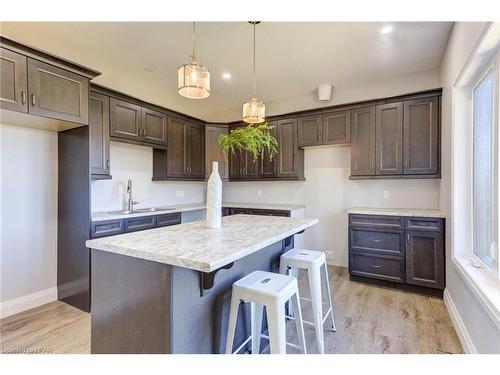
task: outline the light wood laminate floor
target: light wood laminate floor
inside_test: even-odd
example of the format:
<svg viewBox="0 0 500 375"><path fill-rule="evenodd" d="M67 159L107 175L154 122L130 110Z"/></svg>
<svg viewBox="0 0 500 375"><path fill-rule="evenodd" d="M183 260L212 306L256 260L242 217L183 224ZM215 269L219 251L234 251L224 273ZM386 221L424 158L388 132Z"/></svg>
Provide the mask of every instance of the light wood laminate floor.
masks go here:
<svg viewBox="0 0 500 375"><path fill-rule="evenodd" d="M350 281L346 268L329 266L330 281L333 297L335 319L337 328L336 332L325 331L325 353L462 353L463 351L444 304L441 299L393 290ZM90 315L61 302L58 301L0 320L0 344L2 353L90 353ZM314 330L310 326L305 326L307 348L309 353L317 353ZM299 282L302 296L309 296L307 281L301 273ZM304 318L312 320L310 303L303 301ZM289 341L296 341L295 328L291 322L287 327ZM289 352L294 353L294 349L289 348Z"/></svg>

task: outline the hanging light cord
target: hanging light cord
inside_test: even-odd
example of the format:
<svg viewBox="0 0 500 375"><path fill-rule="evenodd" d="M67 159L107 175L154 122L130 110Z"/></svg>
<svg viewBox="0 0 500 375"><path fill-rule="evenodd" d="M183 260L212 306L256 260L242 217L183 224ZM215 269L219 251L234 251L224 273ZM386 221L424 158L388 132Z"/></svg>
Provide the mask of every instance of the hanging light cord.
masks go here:
<svg viewBox="0 0 500 375"><path fill-rule="evenodd" d="M256 25L254 22L253 27L253 96L256 97Z"/></svg>
<svg viewBox="0 0 500 375"><path fill-rule="evenodd" d="M195 59L195 22L193 22L192 29L192 59Z"/></svg>

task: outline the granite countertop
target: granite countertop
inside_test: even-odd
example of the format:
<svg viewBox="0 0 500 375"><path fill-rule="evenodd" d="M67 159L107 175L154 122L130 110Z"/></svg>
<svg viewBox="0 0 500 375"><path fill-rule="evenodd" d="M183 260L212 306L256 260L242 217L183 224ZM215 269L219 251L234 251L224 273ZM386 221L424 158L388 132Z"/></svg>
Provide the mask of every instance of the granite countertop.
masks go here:
<svg viewBox="0 0 500 375"><path fill-rule="evenodd" d="M223 207L234 208L243 208L264 209L279 210L292 211L297 209L301 209L305 208L305 205L291 204L282 204L262 203L240 202L223 202L222 205Z"/></svg>
<svg viewBox="0 0 500 375"><path fill-rule="evenodd" d="M96 212L92 213L92 221L95 222L109 220L114 220L126 218L142 217L147 216L171 213L193 211L206 209L206 203L198 203L194 204L182 204L167 206L156 207L156 211L138 212L130 214L123 214L118 212L114 213L106 212ZM221 206L231 208L243 208L266 209L281 210L292 211L298 209L303 209L305 205L278 204L256 203L252 203L224 202Z"/></svg>
<svg viewBox="0 0 500 375"><path fill-rule="evenodd" d="M360 207L358 208L352 208L348 209L347 213L358 214L385 215L392 216L399 216L422 217L427 217L446 218L446 213L442 211L434 209L424 209L402 208L364 208Z"/></svg>
<svg viewBox="0 0 500 375"><path fill-rule="evenodd" d="M204 221L195 222L95 239L86 241L86 246L95 249L187 268L199 271L210 272L242 258L318 223L318 219L244 215L235 215L222 218L222 226L218 229L206 229Z"/></svg>

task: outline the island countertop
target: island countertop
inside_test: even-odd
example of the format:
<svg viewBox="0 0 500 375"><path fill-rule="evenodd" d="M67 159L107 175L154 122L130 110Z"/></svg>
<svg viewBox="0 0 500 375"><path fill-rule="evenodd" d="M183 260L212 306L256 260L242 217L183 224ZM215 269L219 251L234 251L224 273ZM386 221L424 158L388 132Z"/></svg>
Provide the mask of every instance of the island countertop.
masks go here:
<svg viewBox="0 0 500 375"><path fill-rule="evenodd" d="M218 229L206 229L204 221L183 224L95 239L86 241L86 246L90 248L191 269L204 272L211 272L228 264L238 260L263 248L295 234L318 223L318 219L312 218L298 218L250 215L233 215L222 218L222 226Z"/></svg>

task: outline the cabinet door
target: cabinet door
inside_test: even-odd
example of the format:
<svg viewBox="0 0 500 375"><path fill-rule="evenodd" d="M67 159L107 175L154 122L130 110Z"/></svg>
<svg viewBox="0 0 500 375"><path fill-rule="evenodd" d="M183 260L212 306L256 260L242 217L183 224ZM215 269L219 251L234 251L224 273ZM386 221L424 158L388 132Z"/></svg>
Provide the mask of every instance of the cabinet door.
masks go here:
<svg viewBox="0 0 500 375"><path fill-rule="evenodd" d="M264 152L261 158L260 163L260 177L276 177L277 174L278 162L277 160L280 155L276 154L271 158L268 153ZM278 131L279 122L276 121L269 124L275 127L270 131L272 136L276 137L278 144L278 146L280 149ZM280 151L278 149L278 154Z"/></svg>
<svg viewBox="0 0 500 375"><path fill-rule="evenodd" d="M232 179L241 179L243 176L243 169L242 165L244 165L245 157L245 153L239 150L235 150L234 152L230 152L229 157L229 178Z"/></svg>
<svg viewBox="0 0 500 375"><path fill-rule="evenodd" d="M376 106L376 175L396 175L402 173L403 143L403 115L402 117L403 104L401 102Z"/></svg>
<svg viewBox="0 0 500 375"><path fill-rule="evenodd" d="M249 178L251 179L260 177L260 171L259 169L260 165L259 158L258 158L254 160L252 154L246 151L245 156L245 164L243 168L243 173L245 178Z"/></svg>
<svg viewBox="0 0 500 375"><path fill-rule="evenodd" d="M145 141L152 144L166 145L167 139L167 115L163 113L146 108L142 107L142 129L141 133Z"/></svg>
<svg viewBox="0 0 500 375"><path fill-rule="evenodd" d="M375 174L375 107L367 107L363 108L357 109L351 111L351 141L352 145L351 150L351 175L369 176Z"/></svg>
<svg viewBox="0 0 500 375"><path fill-rule="evenodd" d="M312 116L300 117L298 121L298 146L300 147L320 145L322 144L322 115L314 115Z"/></svg>
<svg viewBox="0 0 500 375"><path fill-rule="evenodd" d="M188 146L186 133L187 133L185 121L169 116L167 128L167 140L168 144L167 149L167 177L183 177L188 176L187 151Z"/></svg>
<svg viewBox="0 0 500 375"><path fill-rule="evenodd" d="M0 47L0 108L28 113L27 94L27 58L22 55Z"/></svg>
<svg viewBox="0 0 500 375"><path fill-rule="evenodd" d="M228 129L227 126L205 126L205 175L207 178L210 176L212 169L212 162L218 162L218 168L219 174L223 180L229 178L228 165L228 157L227 153L222 153L219 147L218 142L219 137L228 133Z"/></svg>
<svg viewBox="0 0 500 375"><path fill-rule="evenodd" d="M285 120L281 120L277 125L279 152L277 158L278 165L277 172L277 176L283 178L289 178L298 177L299 169L297 138L297 119L287 119Z"/></svg>
<svg viewBox="0 0 500 375"><path fill-rule="evenodd" d="M29 105L29 113L46 117L88 125L89 105L89 80L85 77L45 63L29 58L28 59L28 77Z"/></svg>
<svg viewBox="0 0 500 375"><path fill-rule="evenodd" d="M339 111L331 112L323 114L322 124L323 128L323 144L346 144L350 143L350 110L344 111Z"/></svg>
<svg viewBox="0 0 500 375"><path fill-rule="evenodd" d="M187 139L188 149L187 155L188 159L187 163L188 167L188 174L191 178L200 179L204 178L204 126L200 124L189 124L187 128L188 132L186 135Z"/></svg>
<svg viewBox="0 0 500 375"><path fill-rule="evenodd" d="M137 105L117 99L111 97L110 102L110 119L111 123L110 132L110 136L140 141L142 140L141 133L142 126L141 125L142 120L141 113L141 107Z"/></svg>
<svg viewBox="0 0 500 375"><path fill-rule="evenodd" d="M110 171L109 168L110 153L109 142L109 97L95 92L90 92L90 116L89 120L90 132L90 152L91 174L101 176L109 176Z"/></svg>
<svg viewBox="0 0 500 375"><path fill-rule="evenodd" d="M442 232L430 231L412 231L407 231L406 266L406 282L409 284L434 288L440 289L444 289L444 241Z"/></svg>
<svg viewBox="0 0 500 375"><path fill-rule="evenodd" d="M436 97L411 100L404 102L404 174L435 174L439 173L439 103Z"/></svg>

